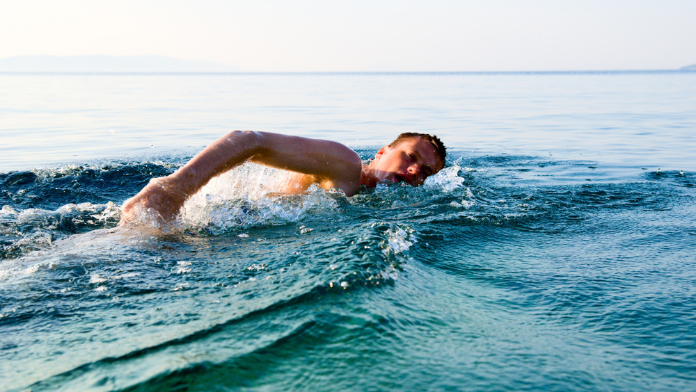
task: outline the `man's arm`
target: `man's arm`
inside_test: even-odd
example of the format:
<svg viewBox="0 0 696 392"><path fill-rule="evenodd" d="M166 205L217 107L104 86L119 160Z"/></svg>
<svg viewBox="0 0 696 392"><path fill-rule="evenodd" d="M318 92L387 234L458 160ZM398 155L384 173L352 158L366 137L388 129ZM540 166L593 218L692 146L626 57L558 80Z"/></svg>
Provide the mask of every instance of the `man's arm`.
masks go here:
<svg viewBox="0 0 696 392"><path fill-rule="evenodd" d="M135 206L139 205L157 210L164 219L173 219L187 199L209 182L212 178L248 161L301 173L313 177L314 181L325 187L333 187L341 189L350 197L358 190L360 184L361 162L359 156L349 148L336 142L270 133L250 131L232 131L207 147L174 173L166 177L154 179L136 195L124 204L122 223L131 218Z"/></svg>

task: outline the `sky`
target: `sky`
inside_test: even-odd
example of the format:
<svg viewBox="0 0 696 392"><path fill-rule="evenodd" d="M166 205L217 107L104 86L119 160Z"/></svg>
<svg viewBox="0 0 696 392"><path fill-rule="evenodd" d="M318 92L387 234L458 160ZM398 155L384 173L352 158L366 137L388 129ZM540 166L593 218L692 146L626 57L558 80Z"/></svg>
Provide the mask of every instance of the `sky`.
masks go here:
<svg viewBox="0 0 696 392"><path fill-rule="evenodd" d="M161 55L186 60L218 62L252 72L438 71L506 71L675 69L696 63L696 0L487 0L483 1L415 0L354 0L348 1L290 0L166 0L25 0L3 2L0 6L0 58L27 55Z"/></svg>

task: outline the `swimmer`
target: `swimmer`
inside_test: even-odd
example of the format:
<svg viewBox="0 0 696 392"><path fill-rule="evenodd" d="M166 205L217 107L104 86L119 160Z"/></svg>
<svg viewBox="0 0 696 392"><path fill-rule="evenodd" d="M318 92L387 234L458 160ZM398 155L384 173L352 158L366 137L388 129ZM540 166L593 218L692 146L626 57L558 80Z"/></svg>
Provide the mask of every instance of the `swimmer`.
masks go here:
<svg viewBox="0 0 696 392"><path fill-rule="evenodd" d="M293 187L278 190L290 193L302 192L315 183L324 189L339 188L348 196L354 195L361 186L374 187L381 182L403 182L415 186L421 185L427 177L436 173L445 166L446 149L437 136L417 133L402 133L390 144L381 148L376 154L374 159L367 164L362 163L357 153L346 146L337 142L264 132L248 131L231 131L207 147L174 173L166 177L154 179L137 194L124 203L121 225L133 218L137 206L154 209L166 220L173 219L187 200L213 178L245 162L252 162L293 172Z"/></svg>

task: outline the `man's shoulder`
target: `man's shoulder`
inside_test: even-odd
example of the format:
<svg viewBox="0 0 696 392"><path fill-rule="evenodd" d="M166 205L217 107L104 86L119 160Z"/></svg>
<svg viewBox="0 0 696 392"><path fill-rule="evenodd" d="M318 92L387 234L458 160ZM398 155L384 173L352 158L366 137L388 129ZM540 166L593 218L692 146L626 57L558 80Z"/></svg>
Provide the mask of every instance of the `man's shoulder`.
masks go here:
<svg viewBox="0 0 696 392"><path fill-rule="evenodd" d="M341 189L347 196L351 196L359 190L362 171L362 162L359 155L355 151L344 145L337 142L332 142L338 145L337 149L344 150L339 155L335 149L332 155L333 162L326 164L330 169L329 175L323 176L323 180L320 185L326 189L332 188Z"/></svg>

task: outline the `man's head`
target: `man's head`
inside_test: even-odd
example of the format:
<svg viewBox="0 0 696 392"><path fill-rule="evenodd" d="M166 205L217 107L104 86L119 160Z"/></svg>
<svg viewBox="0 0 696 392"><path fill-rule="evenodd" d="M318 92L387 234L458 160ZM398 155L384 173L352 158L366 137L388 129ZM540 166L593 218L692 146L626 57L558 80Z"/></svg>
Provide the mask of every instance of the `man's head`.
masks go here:
<svg viewBox="0 0 696 392"><path fill-rule="evenodd" d="M393 142L379 150L369 167L376 181L404 182L416 186L421 185L427 177L436 173L444 167L446 152L445 147L438 137L425 134L408 132L400 134Z"/></svg>
<svg viewBox="0 0 696 392"><path fill-rule="evenodd" d="M435 135L432 136L428 134L412 132L404 132L397 136L397 138L388 146L392 147L404 140L411 138L420 138L430 143L435 149L436 153L440 160L443 167L446 157L446 148L440 139Z"/></svg>

